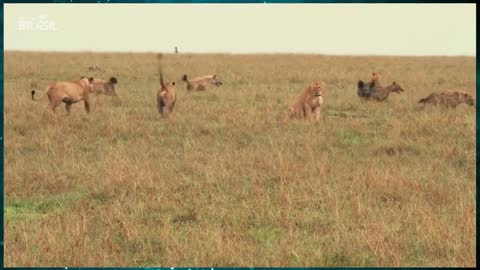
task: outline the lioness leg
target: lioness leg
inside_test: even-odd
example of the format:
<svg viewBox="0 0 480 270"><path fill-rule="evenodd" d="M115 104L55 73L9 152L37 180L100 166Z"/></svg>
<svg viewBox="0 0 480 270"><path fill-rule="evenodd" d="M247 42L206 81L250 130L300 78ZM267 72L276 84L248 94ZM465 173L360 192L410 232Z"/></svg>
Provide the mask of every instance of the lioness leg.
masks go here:
<svg viewBox="0 0 480 270"><path fill-rule="evenodd" d="M88 100L86 99L85 98L84 103L85 109L88 114L90 111L90 105Z"/></svg>
<svg viewBox="0 0 480 270"><path fill-rule="evenodd" d="M157 98L157 106L158 112L162 115L164 114L164 110L165 104L164 104L162 99L159 95Z"/></svg>
<svg viewBox="0 0 480 270"><path fill-rule="evenodd" d="M70 114L72 103L66 103L65 108L68 114Z"/></svg>
<svg viewBox="0 0 480 270"><path fill-rule="evenodd" d="M64 97L62 101L66 104L65 108L66 108L67 113L70 113L71 109L71 105L73 104L73 99L69 97Z"/></svg>
<svg viewBox="0 0 480 270"><path fill-rule="evenodd" d="M170 107L170 112L173 112L173 110L175 106L175 102L173 102Z"/></svg>
<svg viewBox="0 0 480 270"><path fill-rule="evenodd" d="M63 102L55 100L52 99L52 101L50 103L51 108L54 113L56 113L56 108Z"/></svg>
<svg viewBox="0 0 480 270"><path fill-rule="evenodd" d="M312 113L312 109L310 105L308 104L304 104L304 114L306 119L311 119Z"/></svg>
<svg viewBox="0 0 480 270"><path fill-rule="evenodd" d="M315 121L316 120L320 120L321 113L321 109L320 106L318 106L314 109L313 113Z"/></svg>

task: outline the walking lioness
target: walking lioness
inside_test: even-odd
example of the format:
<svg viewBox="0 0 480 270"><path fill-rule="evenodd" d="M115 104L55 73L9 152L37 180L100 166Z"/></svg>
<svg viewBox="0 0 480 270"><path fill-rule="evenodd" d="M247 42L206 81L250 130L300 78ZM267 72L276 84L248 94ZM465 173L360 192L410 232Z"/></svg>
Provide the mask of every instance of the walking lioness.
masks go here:
<svg viewBox="0 0 480 270"><path fill-rule="evenodd" d="M68 114L71 109L71 105L78 102L83 101L87 113L90 113L89 94L94 91L93 81L92 77L88 78L82 77L79 81L73 82L56 82L48 86L46 90L46 95L48 96L51 108L53 112L56 112L56 109L62 102L66 104L66 110ZM44 97L43 96L37 99L36 100L34 96L36 91L33 89L31 93L32 97L32 100L37 101Z"/></svg>
<svg viewBox="0 0 480 270"><path fill-rule="evenodd" d="M294 104L289 107L288 112L288 116L291 118L304 118L311 119L312 114L315 120L319 120L321 112L321 107L323 103L323 98L322 96L325 91L326 85L323 81L313 81L307 88L296 100Z"/></svg>
<svg viewBox="0 0 480 270"><path fill-rule="evenodd" d="M175 106L176 98L176 89L175 82L165 82L163 78L163 74L161 72L160 75L160 82L161 86L157 93L157 107L159 112L162 116L166 116L172 112Z"/></svg>
<svg viewBox="0 0 480 270"><path fill-rule="evenodd" d="M175 106L176 100L176 87L175 82L165 82L163 76L163 70L161 62L163 57L162 53L157 55L158 63L158 70L160 78L160 87L157 92L157 108L159 112L162 116L168 116L173 110Z"/></svg>
<svg viewBox="0 0 480 270"><path fill-rule="evenodd" d="M185 73L181 79L187 83L187 90L191 90L202 91L206 90L208 84L212 84L217 86L217 87L222 85L223 83L219 80L218 80L216 75L207 75L199 77L189 80L186 74Z"/></svg>

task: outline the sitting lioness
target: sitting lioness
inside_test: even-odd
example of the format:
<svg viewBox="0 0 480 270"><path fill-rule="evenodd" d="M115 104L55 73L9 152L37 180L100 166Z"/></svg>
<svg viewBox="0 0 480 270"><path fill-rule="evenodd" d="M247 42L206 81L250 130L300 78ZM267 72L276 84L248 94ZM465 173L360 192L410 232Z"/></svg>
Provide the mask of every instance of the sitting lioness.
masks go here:
<svg viewBox="0 0 480 270"><path fill-rule="evenodd" d="M291 118L304 118L311 119L313 114L314 120L319 120L321 112L321 107L323 103L323 98L322 96L325 91L326 85L323 81L313 81L307 88L296 100L293 105L290 106L288 110L288 116Z"/></svg>
<svg viewBox="0 0 480 270"><path fill-rule="evenodd" d="M446 107L450 107L454 108L463 103L473 106L475 105L474 99L471 95L464 91L445 91L441 93L432 93L428 97L420 99L419 103L436 105L440 105Z"/></svg>
<svg viewBox="0 0 480 270"><path fill-rule="evenodd" d="M90 112L89 93L94 91L93 81L92 77L88 78L82 77L79 81L73 82L56 82L50 85L46 89L46 95L48 96L51 108L54 113L56 112L56 109L62 102L66 104L66 109L67 113L70 113L72 103L73 104L82 101L84 102L85 109L88 114ZM35 90L32 90L31 94L32 96L32 100L37 101L44 97L45 93L41 98L35 99Z"/></svg>

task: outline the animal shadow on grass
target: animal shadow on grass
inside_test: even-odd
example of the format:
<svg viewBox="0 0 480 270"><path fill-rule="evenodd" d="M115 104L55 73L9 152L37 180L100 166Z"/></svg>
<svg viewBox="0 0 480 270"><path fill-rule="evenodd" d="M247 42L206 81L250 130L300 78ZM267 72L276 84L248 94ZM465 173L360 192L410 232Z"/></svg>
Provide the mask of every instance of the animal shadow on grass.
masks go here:
<svg viewBox="0 0 480 270"><path fill-rule="evenodd" d="M346 112L338 112L332 111L334 112L326 112L324 115L325 118L367 118L367 115L362 114L358 113Z"/></svg>

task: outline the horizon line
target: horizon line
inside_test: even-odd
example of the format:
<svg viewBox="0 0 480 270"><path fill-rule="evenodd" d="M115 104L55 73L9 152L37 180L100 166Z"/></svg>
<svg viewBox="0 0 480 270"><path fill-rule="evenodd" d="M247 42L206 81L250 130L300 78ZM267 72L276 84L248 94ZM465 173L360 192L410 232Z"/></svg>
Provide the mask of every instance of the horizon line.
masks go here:
<svg viewBox="0 0 480 270"><path fill-rule="evenodd" d="M361 57L431 57L475 57L476 59L476 54L472 55L464 54L447 54L443 55L433 54L367 54L330 54L326 53L304 52L192 52L187 51L178 53L178 55L222 55L306 55L329 56ZM91 50L32 50L12 49L14 50L4 48L4 52L14 52L37 53L86 53L99 54L103 53L134 54L156 54L160 53L170 55L168 54L176 55L176 52L154 51L147 50L143 51L121 51L123 50L115 51Z"/></svg>

